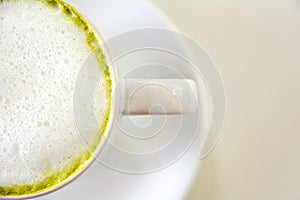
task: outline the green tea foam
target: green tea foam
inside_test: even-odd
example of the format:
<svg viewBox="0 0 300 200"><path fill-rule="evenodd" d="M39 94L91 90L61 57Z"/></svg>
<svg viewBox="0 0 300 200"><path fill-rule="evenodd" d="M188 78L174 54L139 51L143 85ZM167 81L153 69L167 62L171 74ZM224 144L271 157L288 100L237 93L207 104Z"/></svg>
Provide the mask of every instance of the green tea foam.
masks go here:
<svg viewBox="0 0 300 200"><path fill-rule="evenodd" d="M98 41L92 29L80 15L68 5L60 1L16 0L4 1L0 2L0 196L12 196L36 193L50 188L65 181L69 177L86 165L97 145L106 127L110 109L110 81L108 69L105 65L104 59L100 49ZM95 103L97 119L100 123L101 129L89 128L84 132L78 133L73 112L73 98L77 76L85 61L92 54L98 64L102 74L97 89ZM86 135L90 137L92 132L94 144L88 151L82 143L82 139Z"/></svg>

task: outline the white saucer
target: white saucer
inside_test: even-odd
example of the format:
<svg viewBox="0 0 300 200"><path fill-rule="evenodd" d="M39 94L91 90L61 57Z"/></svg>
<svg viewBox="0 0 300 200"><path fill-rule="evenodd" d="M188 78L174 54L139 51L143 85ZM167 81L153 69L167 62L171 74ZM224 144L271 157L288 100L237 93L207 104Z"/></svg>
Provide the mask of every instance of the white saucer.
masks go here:
<svg viewBox="0 0 300 200"><path fill-rule="evenodd" d="M108 200L179 200L184 198L191 185L200 165L198 157L199 149L199 144L196 140L192 145L178 161L166 168L153 173L143 174L139 175L119 172L96 162L81 176L76 180L60 190L44 197L38 198L42 200L48 200L52 199L59 200L67 200L65 199L80 200L84 199L91 200L100 200L98 199ZM79 9L88 14L89 17L97 27L101 27L101 35L105 38L109 38L120 33L146 27L168 29L172 29L173 25L168 20L157 8L147 1L139 0L112 0L108 1L102 0L72 0Z"/></svg>

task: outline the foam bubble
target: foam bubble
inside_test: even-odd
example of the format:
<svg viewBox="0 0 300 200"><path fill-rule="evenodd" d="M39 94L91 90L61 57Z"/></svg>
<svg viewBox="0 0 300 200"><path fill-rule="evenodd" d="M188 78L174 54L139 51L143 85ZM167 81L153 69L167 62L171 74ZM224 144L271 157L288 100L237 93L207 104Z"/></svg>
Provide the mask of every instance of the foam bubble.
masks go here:
<svg viewBox="0 0 300 200"><path fill-rule="evenodd" d="M38 183L48 176L64 168L78 158L85 149L80 138L93 134L98 134L94 128L88 129L79 137L77 131L73 114L73 95L77 76L86 58L92 54L86 40L85 34L69 19L73 17L72 12L67 15L59 11L59 5L55 4L52 8L46 6L42 3L34 0L25 1L6 1L0 2L0 130L0 187L15 185L30 184ZM102 81L97 88L96 115L100 121L104 119L105 112L108 109L104 83Z"/></svg>

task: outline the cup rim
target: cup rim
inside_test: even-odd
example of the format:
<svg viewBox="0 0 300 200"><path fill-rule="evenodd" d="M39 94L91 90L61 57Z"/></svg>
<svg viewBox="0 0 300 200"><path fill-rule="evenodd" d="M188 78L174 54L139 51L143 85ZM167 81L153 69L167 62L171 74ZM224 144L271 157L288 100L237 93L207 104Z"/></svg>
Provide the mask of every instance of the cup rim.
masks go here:
<svg viewBox="0 0 300 200"><path fill-rule="evenodd" d="M105 57L105 63L109 68L111 83L111 90L112 88L111 97L111 105L107 124L106 125L106 129L102 136L102 137L94 152L90 152L91 156L87 161L86 159L87 164L80 170L74 173L61 182L54 186L36 193L20 195L13 196L13 195L4 196L0 195L0 200L14 200L31 199L44 196L60 190L74 181L87 171L91 166L97 159L96 159L99 155L106 145L108 140L111 135L113 124L114 123L118 108L118 104L116 103L116 99L114 95L118 90L116 86L116 83L119 78L116 68L112 65L109 65L110 61L109 57L109 53L105 46L100 46L105 39L102 37L99 29L88 16L88 14L76 5L73 1L67 0L59 0L70 6L81 15L84 19L92 28L99 42L100 47Z"/></svg>

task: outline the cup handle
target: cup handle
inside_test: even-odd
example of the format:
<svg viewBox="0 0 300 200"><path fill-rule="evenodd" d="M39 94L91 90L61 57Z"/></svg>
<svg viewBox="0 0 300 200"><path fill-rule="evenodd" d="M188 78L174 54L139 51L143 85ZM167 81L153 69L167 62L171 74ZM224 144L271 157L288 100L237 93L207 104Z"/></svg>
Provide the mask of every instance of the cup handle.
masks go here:
<svg viewBox="0 0 300 200"><path fill-rule="evenodd" d="M197 112L198 108L198 101L197 88L196 84L193 80L189 79L125 79L121 81L123 96L123 100L121 103L121 113L124 115L146 115L150 114L155 115L165 115L188 114L192 114Z"/></svg>

